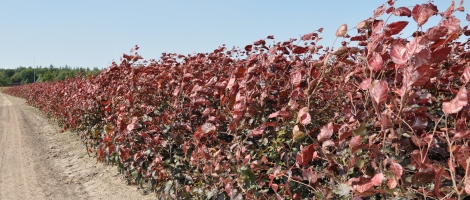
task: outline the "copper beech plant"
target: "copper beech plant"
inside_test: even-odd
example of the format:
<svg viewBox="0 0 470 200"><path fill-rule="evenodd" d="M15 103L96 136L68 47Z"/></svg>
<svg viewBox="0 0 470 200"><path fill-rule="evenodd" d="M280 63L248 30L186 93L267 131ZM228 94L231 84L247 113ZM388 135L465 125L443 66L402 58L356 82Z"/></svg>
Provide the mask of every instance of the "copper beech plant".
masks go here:
<svg viewBox="0 0 470 200"><path fill-rule="evenodd" d="M30 105L36 106L67 129L79 133L88 151L100 161L115 164L131 183L137 185L148 184L159 197L178 199L200 198L205 199L367 199L371 197L393 199L461 199L470 194L469 104L467 86L470 79L470 65L468 13L465 20L456 18L454 12L464 12L463 1L457 5L453 0L447 9L441 11L431 2L408 7L394 7L394 0L389 0L374 11L372 17L361 22L352 30L344 23L336 33L336 39L342 43L339 47L323 48L319 41L322 28L286 42L275 42L272 35L241 48L227 48L224 44L212 52L184 55L164 52L159 59L144 60L136 51L140 47L131 48L131 54L123 54L121 63L114 63L96 77L70 79L53 83L37 83L9 88L6 93L25 98ZM410 36L402 37L402 30L412 25L417 30ZM441 19L438 23L424 29L431 17ZM403 21L388 22L390 16L401 17Z"/></svg>

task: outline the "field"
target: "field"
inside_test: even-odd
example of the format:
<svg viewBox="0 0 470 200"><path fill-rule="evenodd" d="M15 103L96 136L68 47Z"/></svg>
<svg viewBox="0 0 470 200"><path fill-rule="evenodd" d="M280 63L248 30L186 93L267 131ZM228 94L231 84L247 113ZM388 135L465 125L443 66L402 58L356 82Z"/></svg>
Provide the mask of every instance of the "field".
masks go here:
<svg viewBox="0 0 470 200"><path fill-rule="evenodd" d="M459 42L470 35L468 28L469 15L464 19L457 19L452 13L464 11L463 4L455 10L455 2L442 13L430 2L408 7L394 7L394 1L390 0L374 11L373 17L362 21L353 29L346 24L339 25L334 37L341 43L325 47L317 44L322 36L323 28L283 42L276 42L272 34L245 46L228 48L223 45L208 53L179 54L163 53L159 60L143 60L137 45L118 63L114 62L99 75L49 83L36 83L9 88L5 93L26 99L26 103L35 107L60 125L60 132L71 131L79 135L88 156L117 168L130 185L145 185L159 197L170 199L220 199L360 199L364 198L391 199L462 199L470 194L469 126L470 110L467 85L470 81L469 42ZM25 177L31 169L22 165L22 160L33 159L25 156L30 150L22 150L22 143L28 144L28 136L21 133L33 132L35 119L28 118L31 114L22 114L23 104L16 106L18 99L3 95L3 126L1 163L14 163L2 165L1 171L15 171L23 176L18 185L28 185ZM440 16L441 21L424 31L422 26L433 16ZM1 175L4 183L15 181L15 176ZM402 31L410 27L420 30L406 36ZM43 153L48 159L58 152L47 152L47 146ZM403 21L388 21L392 15ZM31 143L33 150L45 147ZM60 145L48 149L68 148ZM67 160L72 163L76 154ZM66 155L74 150L63 150ZM79 158L86 157L84 153L79 153Z"/></svg>

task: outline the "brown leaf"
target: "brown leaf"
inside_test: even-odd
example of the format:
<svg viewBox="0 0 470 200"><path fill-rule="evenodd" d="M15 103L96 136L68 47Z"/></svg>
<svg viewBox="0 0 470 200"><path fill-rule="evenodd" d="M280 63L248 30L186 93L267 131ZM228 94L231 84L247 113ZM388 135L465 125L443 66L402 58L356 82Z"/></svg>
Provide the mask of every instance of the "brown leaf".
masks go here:
<svg viewBox="0 0 470 200"><path fill-rule="evenodd" d="M347 24L344 24L340 26L336 32L336 36L338 37L342 37L346 35L347 31Z"/></svg>
<svg viewBox="0 0 470 200"><path fill-rule="evenodd" d="M356 25L356 29L359 29L357 30L368 28L369 24L368 20L364 20L360 22Z"/></svg>
<svg viewBox="0 0 470 200"><path fill-rule="evenodd" d="M348 48L344 46L342 46L340 47L334 51L333 50L332 54L337 56L341 56L348 52Z"/></svg>
<svg viewBox="0 0 470 200"><path fill-rule="evenodd" d="M293 141L297 142L298 141L299 141L305 138L306 136L305 132L301 131L300 130L299 126L297 125L295 125L293 129Z"/></svg>
<svg viewBox="0 0 470 200"><path fill-rule="evenodd" d="M319 142L323 142L329 139L330 139L333 134L333 123L331 122L321 128L320 132L317 137L317 138Z"/></svg>
<svg viewBox="0 0 470 200"><path fill-rule="evenodd" d="M464 84L464 86L462 86L456 96L456 97L449 102L444 102L442 105L443 112L446 114L453 114L459 112L463 107L467 105L468 101L467 95L467 91Z"/></svg>
<svg viewBox="0 0 470 200"><path fill-rule="evenodd" d="M417 173L413 175L412 180L412 184L414 184L418 186L421 186L431 182L435 179L435 170L432 168L427 168L425 169L420 169Z"/></svg>
<svg viewBox="0 0 470 200"><path fill-rule="evenodd" d="M382 80L373 87L371 91L371 95L376 103L379 104L386 101L387 99L389 89L388 86L387 82L384 80Z"/></svg>

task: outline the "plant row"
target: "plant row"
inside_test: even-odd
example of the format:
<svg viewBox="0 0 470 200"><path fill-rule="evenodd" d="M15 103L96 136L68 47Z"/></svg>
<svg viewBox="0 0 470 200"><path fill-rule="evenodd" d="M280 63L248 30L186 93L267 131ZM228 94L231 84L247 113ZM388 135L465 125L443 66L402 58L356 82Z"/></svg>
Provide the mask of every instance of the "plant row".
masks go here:
<svg viewBox="0 0 470 200"><path fill-rule="evenodd" d="M452 14L464 10L462 1L458 7L454 3L442 13L431 2L410 7L394 7L394 1L390 0L374 11L374 17L360 22L352 31L344 24L335 32L342 44L334 48L323 48L319 43L322 29L285 42L275 42L272 35L241 48L219 47L212 52L184 55L164 52L159 59L144 60L137 52L138 46L132 49L130 54L124 54L120 63L114 63L97 76L71 79L52 83L37 83L10 88L5 93L25 98L29 104L37 107L56 120L65 128L79 133L88 151L96 156L97 160L116 164L132 184L149 183L159 196L182 199L195 197L208 199L223 197L250 199L302 199L309 198L358 199L373 196L388 198L401 197L412 198L459 199L470 193L469 145L470 132L468 122L470 111L466 86L470 79L468 27L460 27L461 21ZM411 37L402 38L400 32L411 23L416 24L417 30ZM439 23L425 30L421 27L433 16L442 18ZM387 23L383 18L391 15L411 20Z"/></svg>

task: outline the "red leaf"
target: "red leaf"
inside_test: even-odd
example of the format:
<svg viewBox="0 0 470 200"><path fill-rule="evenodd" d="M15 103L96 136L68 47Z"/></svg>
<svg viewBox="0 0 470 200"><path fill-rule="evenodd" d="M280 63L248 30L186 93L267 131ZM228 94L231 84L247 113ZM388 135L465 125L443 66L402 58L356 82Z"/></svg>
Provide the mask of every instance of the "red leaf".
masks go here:
<svg viewBox="0 0 470 200"><path fill-rule="evenodd" d="M304 125L306 125L310 123L311 121L311 116L310 116L308 107L302 107L304 108L300 109L297 117L297 122L295 123L299 123L299 122Z"/></svg>
<svg viewBox="0 0 470 200"><path fill-rule="evenodd" d="M362 90L368 90L371 84L371 78L366 78L368 79L363 80L359 86Z"/></svg>
<svg viewBox="0 0 470 200"><path fill-rule="evenodd" d="M423 37L414 37L414 38L411 42L407 43L406 47L408 52L408 56L413 56L411 55L418 54L424 47L425 49L425 45L421 43L423 43Z"/></svg>
<svg viewBox="0 0 470 200"><path fill-rule="evenodd" d="M429 28L426 32L426 34L429 39L433 41L439 40L439 39L447 34L448 30L445 26L436 26Z"/></svg>
<svg viewBox="0 0 470 200"><path fill-rule="evenodd" d="M421 5L417 5L413 8L412 13L411 12L413 18L418 24L418 26L421 26L427 22L430 17L434 14L434 12L433 10L429 8L428 4L425 4Z"/></svg>
<svg viewBox="0 0 470 200"><path fill-rule="evenodd" d="M447 18L451 16L454 11L455 7L455 3L454 0L452 0L451 5L445 12L441 14L442 17Z"/></svg>
<svg viewBox="0 0 470 200"><path fill-rule="evenodd" d="M302 79L302 75L300 71L296 71L298 72L294 72L292 75L291 82L292 83L294 87L296 87L300 86L301 81Z"/></svg>
<svg viewBox="0 0 470 200"><path fill-rule="evenodd" d="M465 182L465 192L468 194L470 194L470 178L468 175L467 178Z"/></svg>
<svg viewBox="0 0 470 200"><path fill-rule="evenodd" d="M446 27L448 29L447 34L449 35L456 32L460 31L461 27L460 26L460 20L452 16L453 17L447 18L449 19L443 20L440 24L440 25Z"/></svg>
<svg viewBox="0 0 470 200"><path fill-rule="evenodd" d="M395 179L391 178L389 178L388 181L387 185L390 189L394 189L397 185L397 181Z"/></svg>
<svg viewBox="0 0 470 200"><path fill-rule="evenodd" d="M312 144L308 146L303 148L301 151L301 153L297 155L296 162L298 163L302 166L304 166L308 164L313 158L314 154L314 147L318 145Z"/></svg>
<svg viewBox="0 0 470 200"><path fill-rule="evenodd" d="M268 37L267 35L267 39L274 39L274 36L273 35L269 35Z"/></svg>
<svg viewBox="0 0 470 200"><path fill-rule="evenodd" d="M408 52L406 48L403 44L398 43L394 43L391 48L390 53L391 58L394 63L400 65L404 64L407 62L408 58Z"/></svg>
<svg viewBox="0 0 470 200"><path fill-rule="evenodd" d="M470 80L470 67L466 67L464 70L463 75L462 73L462 78L463 78L465 83L468 83Z"/></svg>
<svg viewBox="0 0 470 200"><path fill-rule="evenodd" d="M451 47L445 47L447 48L443 48L433 51L431 54L431 62L435 63L440 62L446 59L449 55L452 49Z"/></svg>
<svg viewBox="0 0 470 200"><path fill-rule="evenodd" d="M280 111L276 111L278 112L271 113L268 117L269 118L276 118L280 113Z"/></svg>
<svg viewBox="0 0 470 200"><path fill-rule="evenodd" d="M435 177L434 190L435 193L437 197L441 198L440 192L441 184L442 175L444 171L444 168L441 167L436 173Z"/></svg>
<svg viewBox="0 0 470 200"><path fill-rule="evenodd" d="M407 21L397 21L399 22L395 22L388 24L384 29L386 37L387 36L389 36L394 35L399 33L406 27L409 22Z"/></svg>
<svg viewBox="0 0 470 200"><path fill-rule="evenodd" d="M383 66L383 61L382 57L379 53L375 53L375 55L373 57L369 62L369 66L373 71L377 72L381 70Z"/></svg>
<svg viewBox="0 0 470 200"><path fill-rule="evenodd" d="M414 184L418 186L421 186L431 182L435 179L435 170L432 168L427 168L425 169L421 169L420 171L413 175L412 180L412 184Z"/></svg>
<svg viewBox="0 0 470 200"><path fill-rule="evenodd" d="M406 7L401 7L394 9L394 11L392 13L397 16L404 16L411 17L412 13L411 15L411 10Z"/></svg>
<svg viewBox="0 0 470 200"><path fill-rule="evenodd" d="M455 10L462 12L466 11L465 10L465 9L462 5L458 5L460 6Z"/></svg>
<svg viewBox="0 0 470 200"><path fill-rule="evenodd" d="M356 148L360 146L362 144L361 140L361 136L359 135L356 136L352 137L350 141L349 142L349 148L351 149L351 153L353 153L358 150Z"/></svg>
<svg viewBox="0 0 470 200"><path fill-rule="evenodd" d="M319 142L323 142L329 139L330 139L333 134L333 123L331 122L321 128L320 131L320 132L317 137L317 138Z"/></svg>
<svg viewBox="0 0 470 200"><path fill-rule="evenodd" d="M252 51L252 45L246 45L244 49L248 52Z"/></svg>
<svg viewBox="0 0 470 200"><path fill-rule="evenodd" d="M308 51L308 47L305 47L298 46L294 47L294 48L292 52L295 54L302 54Z"/></svg>
<svg viewBox="0 0 470 200"><path fill-rule="evenodd" d="M207 134L213 131L216 131L216 126L211 123L206 123L202 125L201 128L204 133Z"/></svg>
<svg viewBox="0 0 470 200"><path fill-rule="evenodd" d="M371 180L372 185L376 186L380 186L382 181L384 178L384 177L383 173L381 173L374 175L374 176Z"/></svg>
<svg viewBox="0 0 470 200"><path fill-rule="evenodd" d="M380 5L375 11L374 9L374 18L375 18L379 17L385 13L386 9L386 7L384 3L381 7Z"/></svg>
<svg viewBox="0 0 470 200"><path fill-rule="evenodd" d="M386 101L388 94L389 89L388 86L387 82L384 80L382 80L373 87L371 91L371 94L376 103L379 104Z"/></svg>
<svg viewBox="0 0 470 200"><path fill-rule="evenodd" d="M318 35L319 34L312 32L314 33L309 33L302 36L301 35L301 40L314 40Z"/></svg>
<svg viewBox="0 0 470 200"><path fill-rule="evenodd" d="M258 137L263 135L264 131L266 128L266 126L264 125L260 127L252 130L251 132L252 133L247 136L248 137Z"/></svg>
<svg viewBox="0 0 470 200"><path fill-rule="evenodd" d="M420 86L425 84L430 78L434 72L434 68L428 65L423 65L412 71L411 78L412 86Z"/></svg>
<svg viewBox="0 0 470 200"><path fill-rule="evenodd" d="M254 45L259 46L260 45L264 46L266 44L265 40L257 40L259 41L255 41L254 44Z"/></svg>
<svg viewBox="0 0 470 200"><path fill-rule="evenodd" d="M466 16L466 20L469 21L470 21L470 14L467 14Z"/></svg>
<svg viewBox="0 0 470 200"><path fill-rule="evenodd" d="M451 114L459 112L463 107L467 105L468 101L467 95L467 91L464 84L464 86L462 86L454 99L453 99L449 102L444 102L442 106L443 110L443 112L447 114Z"/></svg>
<svg viewBox="0 0 470 200"><path fill-rule="evenodd" d="M395 162L395 160L392 160L392 161L389 168L393 171L397 179L400 179L403 173L403 168L400 164Z"/></svg>
<svg viewBox="0 0 470 200"><path fill-rule="evenodd" d="M419 52L420 53L415 54L415 64L416 66L420 66L426 64L430 64L430 60L431 54L429 50L428 49L424 49Z"/></svg>
<svg viewBox="0 0 470 200"><path fill-rule="evenodd" d="M352 41L363 41L367 40L367 37L364 35L360 35L358 36L354 36L349 39Z"/></svg>

